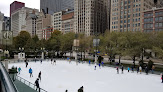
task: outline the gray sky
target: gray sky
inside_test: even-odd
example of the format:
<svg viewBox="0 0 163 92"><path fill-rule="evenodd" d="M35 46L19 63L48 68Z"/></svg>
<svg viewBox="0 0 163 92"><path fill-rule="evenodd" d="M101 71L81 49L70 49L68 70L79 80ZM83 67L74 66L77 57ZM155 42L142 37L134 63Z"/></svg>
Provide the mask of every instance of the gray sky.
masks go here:
<svg viewBox="0 0 163 92"><path fill-rule="evenodd" d="M14 1L16 0L0 0L0 10L3 14L4 13L5 16L9 16L10 14L10 4ZM17 0L15 1L24 2L25 3L25 7L33 8L38 9L40 8L40 0Z"/></svg>

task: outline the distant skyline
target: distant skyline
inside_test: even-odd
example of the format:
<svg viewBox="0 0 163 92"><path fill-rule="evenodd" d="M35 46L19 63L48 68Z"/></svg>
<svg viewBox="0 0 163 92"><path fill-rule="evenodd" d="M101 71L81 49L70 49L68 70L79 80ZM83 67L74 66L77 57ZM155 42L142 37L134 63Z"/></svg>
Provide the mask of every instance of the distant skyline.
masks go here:
<svg viewBox="0 0 163 92"><path fill-rule="evenodd" d="M25 7L33 8L38 9L40 9L40 0L0 0L0 10L3 14L4 12L4 15L9 17L10 15L10 4L15 1L17 1L25 3Z"/></svg>

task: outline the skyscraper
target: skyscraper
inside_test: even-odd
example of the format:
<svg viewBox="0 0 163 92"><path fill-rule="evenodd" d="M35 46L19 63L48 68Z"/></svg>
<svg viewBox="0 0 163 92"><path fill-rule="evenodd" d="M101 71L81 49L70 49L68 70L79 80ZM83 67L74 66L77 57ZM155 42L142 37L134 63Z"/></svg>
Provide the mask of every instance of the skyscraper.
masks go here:
<svg viewBox="0 0 163 92"><path fill-rule="evenodd" d="M20 8L25 7L25 3L20 2L16 1L14 1L14 2L10 4L10 17L11 15L11 14L15 11Z"/></svg>
<svg viewBox="0 0 163 92"><path fill-rule="evenodd" d="M73 9L74 7L74 0L40 0L40 9L44 11L44 12L48 14L52 14L56 12L62 11L68 9Z"/></svg>
<svg viewBox="0 0 163 92"><path fill-rule="evenodd" d="M108 22L107 18L108 20L107 14L108 16L108 7L107 9L108 4L108 0L75 0L74 19L75 22L74 23L75 33L82 33L88 35L86 36L95 35L96 33L100 34L98 33L104 33L108 26Z"/></svg>

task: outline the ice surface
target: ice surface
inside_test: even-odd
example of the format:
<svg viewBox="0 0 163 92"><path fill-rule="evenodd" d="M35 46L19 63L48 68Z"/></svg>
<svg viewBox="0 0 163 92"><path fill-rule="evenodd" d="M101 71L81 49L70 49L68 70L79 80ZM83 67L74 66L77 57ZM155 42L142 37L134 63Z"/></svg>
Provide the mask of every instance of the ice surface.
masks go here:
<svg viewBox="0 0 163 92"><path fill-rule="evenodd" d="M94 65L89 66L89 65L85 63L83 64L81 63L77 66L75 62L71 62L71 64L70 65L68 61L61 60L57 60L57 64L56 65L52 65L50 61L43 61L43 63L37 62L29 62L29 64L28 68L25 68L25 63L10 63L9 66L10 69L13 66L21 67L22 69L21 73L19 76L33 83L34 83L40 71L42 72L42 79L40 83L40 87L48 91L49 92L65 92L66 88L69 92L77 92L77 91L82 85L84 88L84 92L163 92L163 83L161 83L161 78L159 75L155 75L149 74L149 75L133 73L128 73L125 69L124 74L121 74L121 69L119 74L116 73L116 68L106 67L102 67L100 70L98 66L96 71L95 69L94 71ZM31 79L28 71L30 66L33 70L33 76Z"/></svg>

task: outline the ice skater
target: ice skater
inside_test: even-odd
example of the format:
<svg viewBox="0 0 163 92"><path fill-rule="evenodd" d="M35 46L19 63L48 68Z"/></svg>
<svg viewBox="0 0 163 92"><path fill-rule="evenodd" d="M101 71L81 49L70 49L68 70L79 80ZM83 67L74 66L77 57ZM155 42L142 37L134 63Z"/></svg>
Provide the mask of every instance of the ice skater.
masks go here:
<svg viewBox="0 0 163 92"><path fill-rule="evenodd" d="M28 67L28 63L29 62L25 61L26 65L26 69Z"/></svg>
<svg viewBox="0 0 163 92"><path fill-rule="evenodd" d="M148 75L148 69L147 65L145 69L146 75Z"/></svg>
<svg viewBox="0 0 163 92"><path fill-rule="evenodd" d="M122 73L123 75L124 66L123 68L123 64L121 68L122 69Z"/></svg>
<svg viewBox="0 0 163 92"><path fill-rule="evenodd" d="M53 63L53 59L51 57L51 65Z"/></svg>
<svg viewBox="0 0 163 92"><path fill-rule="evenodd" d="M40 60L41 62L40 63L42 64L42 59Z"/></svg>
<svg viewBox="0 0 163 92"><path fill-rule="evenodd" d="M137 73L139 73L139 65L137 68Z"/></svg>
<svg viewBox="0 0 163 92"><path fill-rule="evenodd" d="M104 62L102 62L102 68L104 66Z"/></svg>
<svg viewBox="0 0 163 92"><path fill-rule="evenodd" d="M117 69L117 74L119 74L119 68L117 66L116 71Z"/></svg>
<svg viewBox="0 0 163 92"><path fill-rule="evenodd" d="M140 73L141 75L142 69L141 65L139 68Z"/></svg>
<svg viewBox="0 0 163 92"><path fill-rule="evenodd" d="M99 67L101 70L101 64L99 62Z"/></svg>
<svg viewBox="0 0 163 92"><path fill-rule="evenodd" d="M78 91L79 92L85 92L83 90L83 86L79 88Z"/></svg>
<svg viewBox="0 0 163 92"><path fill-rule="evenodd" d="M19 66L18 71L19 75L20 74L21 68Z"/></svg>
<svg viewBox="0 0 163 92"><path fill-rule="evenodd" d="M56 60L54 58L53 66L55 62L55 66L56 64Z"/></svg>
<svg viewBox="0 0 163 92"><path fill-rule="evenodd" d="M89 60L89 66L91 64L91 60Z"/></svg>
<svg viewBox="0 0 163 92"><path fill-rule="evenodd" d="M153 64L152 69L152 75L154 72L155 66Z"/></svg>
<svg viewBox="0 0 163 92"><path fill-rule="evenodd" d="M95 64L95 69L93 70L96 70L96 66Z"/></svg>
<svg viewBox="0 0 163 92"><path fill-rule="evenodd" d="M128 73L130 71L130 67L128 67Z"/></svg>
<svg viewBox="0 0 163 92"><path fill-rule="evenodd" d="M36 56L35 58L35 63L36 61Z"/></svg>
<svg viewBox="0 0 163 92"><path fill-rule="evenodd" d="M40 80L41 82L41 72L40 70L38 77Z"/></svg>
<svg viewBox="0 0 163 92"><path fill-rule="evenodd" d="M71 63L71 59L69 59L69 65Z"/></svg>
<svg viewBox="0 0 163 92"><path fill-rule="evenodd" d="M132 65L131 70L132 68L132 72L134 72L134 67Z"/></svg>
<svg viewBox="0 0 163 92"><path fill-rule="evenodd" d="M162 73L162 79L161 77L162 80L162 84L163 82L163 75Z"/></svg>
<svg viewBox="0 0 163 92"><path fill-rule="evenodd" d="M64 92L68 92L68 90L67 90Z"/></svg>
<svg viewBox="0 0 163 92"><path fill-rule="evenodd" d="M39 92L40 92L39 81L38 77L35 82L36 87L36 91L39 90Z"/></svg>
<svg viewBox="0 0 163 92"><path fill-rule="evenodd" d="M29 69L30 77L33 77L33 73L32 75L33 72L31 68Z"/></svg>

